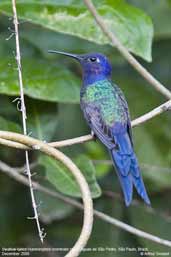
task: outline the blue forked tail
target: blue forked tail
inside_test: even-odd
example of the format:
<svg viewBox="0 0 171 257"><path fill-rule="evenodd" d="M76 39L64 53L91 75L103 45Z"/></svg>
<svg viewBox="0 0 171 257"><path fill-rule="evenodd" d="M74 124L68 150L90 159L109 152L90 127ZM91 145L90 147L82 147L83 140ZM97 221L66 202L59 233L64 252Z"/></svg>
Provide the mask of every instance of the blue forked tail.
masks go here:
<svg viewBox="0 0 171 257"><path fill-rule="evenodd" d="M115 141L118 146L119 150L113 149L111 152L112 159L114 163L124 195L125 202L126 206L129 206L132 200L133 192L133 185L134 185L138 193L145 202L146 204L150 205L150 201L146 191L145 187L140 171L137 159L132 147L128 133L127 132L124 134L118 134L114 136Z"/></svg>

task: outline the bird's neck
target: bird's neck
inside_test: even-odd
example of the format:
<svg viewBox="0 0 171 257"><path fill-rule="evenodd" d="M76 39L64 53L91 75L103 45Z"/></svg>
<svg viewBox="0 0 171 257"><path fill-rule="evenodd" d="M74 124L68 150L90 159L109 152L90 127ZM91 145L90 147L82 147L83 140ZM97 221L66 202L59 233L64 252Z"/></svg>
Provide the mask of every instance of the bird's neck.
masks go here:
<svg viewBox="0 0 171 257"><path fill-rule="evenodd" d="M97 73L99 74L92 73L90 74L84 73L83 76L83 84L84 86L88 86L99 81L104 80L110 80L110 76L106 76L105 74L101 74Z"/></svg>

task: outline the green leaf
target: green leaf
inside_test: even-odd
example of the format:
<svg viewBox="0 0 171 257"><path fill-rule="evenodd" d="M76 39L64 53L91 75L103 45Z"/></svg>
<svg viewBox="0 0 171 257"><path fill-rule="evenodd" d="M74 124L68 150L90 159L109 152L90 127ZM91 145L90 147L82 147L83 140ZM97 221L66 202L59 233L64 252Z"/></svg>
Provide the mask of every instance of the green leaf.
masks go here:
<svg viewBox="0 0 171 257"><path fill-rule="evenodd" d="M89 158L84 155L79 155L75 160L76 165L77 165L84 175L89 185L92 195L93 198L99 197L101 194L101 190L96 180L95 173L96 172L94 166L92 162Z"/></svg>
<svg viewBox="0 0 171 257"><path fill-rule="evenodd" d="M106 36L102 33L100 28L96 25L92 16L86 8L78 1L70 1L65 4L61 4L61 2L47 1L35 1L27 0L25 1L17 1L17 8L19 17L31 22L56 31L80 37L90 41L102 44L110 43ZM144 12L128 4L122 0L113 1L105 0L107 1L97 1L97 8L99 13L103 18L108 28L116 34L116 35L127 48L132 52L142 57L147 61L151 61L151 46L153 34L153 28L151 20ZM1 1L0 6L0 11L4 12L9 15L11 14L11 2Z"/></svg>
<svg viewBox="0 0 171 257"><path fill-rule="evenodd" d="M23 75L24 88L25 94L31 97L36 99L45 100L53 102L72 103L79 103L80 85L81 83L77 76L72 72L66 66L61 64L61 58L58 62L58 55L54 56L54 60L48 60L43 57L40 53L35 46L22 39L20 43L21 43ZM14 51L15 47L14 43L12 39L8 41L4 40L9 36L7 33L2 33L0 40L0 55L3 56L0 61L0 93L10 95L19 95L19 90L17 68L15 59L12 53ZM44 50L46 54L47 54L47 50Z"/></svg>
<svg viewBox="0 0 171 257"><path fill-rule="evenodd" d="M98 52L101 52L108 56L115 56L115 58L112 58L112 63L118 64L125 61L116 49L115 49L110 45L100 45L93 42L88 41L78 37L67 34L60 33L56 33L56 31L51 30L31 24L23 23L22 25L22 29L20 32L20 40L25 39L21 42L22 48L22 54L23 52L23 41L29 42L29 46L31 45L41 52L42 55L49 59L49 58L54 59L56 64L57 64L58 55L53 55L48 53L48 49L61 49L66 52L81 53L92 52L96 52L98 47ZM59 60L63 62L67 65L73 67L74 63L71 58L62 58L60 55ZM7 17L3 15L3 22L7 21L4 26L6 27L8 22ZM9 38L9 34L5 36L4 37ZM8 50L3 50L2 53L3 55L3 52ZM77 65L78 68L78 64Z"/></svg>
<svg viewBox="0 0 171 257"><path fill-rule="evenodd" d="M60 62L56 65L52 62L41 59L41 60L34 58L23 58L22 62L23 68L24 90L25 94L33 98L50 101L60 102L67 103L65 102L74 103L79 103L79 79L65 67L66 66L61 67ZM16 69L11 67L15 67L14 58L9 59L5 58L0 61L0 94L19 95L19 89L17 73ZM8 65L10 62L10 66Z"/></svg>
<svg viewBox="0 0 171 257"><path fill-rule="evenodd" d="M81 195L79 187L76 182L70 171L62 164L60 162L56 161L49 157L45 156L40 156L38 162L41 165L45 168L46 173L46 177L49 182L54 185L56 189L65 194L72 196L80 197ZM101 193L101 191L97 183L95 176L95 172L94 167L92 163L87 157L80 155L74 162L76 163L82 172L86 179L89 185L92 195L93 198L99 197Z"/></svg>

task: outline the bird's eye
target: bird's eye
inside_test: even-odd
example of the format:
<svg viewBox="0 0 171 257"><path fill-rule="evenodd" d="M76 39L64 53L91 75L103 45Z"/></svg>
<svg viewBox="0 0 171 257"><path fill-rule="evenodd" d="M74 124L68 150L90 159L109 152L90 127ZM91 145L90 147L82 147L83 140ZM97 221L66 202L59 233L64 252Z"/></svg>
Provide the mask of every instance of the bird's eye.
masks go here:
<svg viewBox="0 0 171 257"><path fill-rule="evenodd" d="M91 57L88 59L92 62L96 62L97 58L95 57Z"/></svg>

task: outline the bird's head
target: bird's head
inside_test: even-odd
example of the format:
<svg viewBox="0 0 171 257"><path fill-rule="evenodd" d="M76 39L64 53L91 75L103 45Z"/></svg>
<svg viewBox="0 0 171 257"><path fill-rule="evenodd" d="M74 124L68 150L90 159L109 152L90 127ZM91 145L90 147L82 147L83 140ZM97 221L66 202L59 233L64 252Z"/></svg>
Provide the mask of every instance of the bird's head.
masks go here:
<svg viewBox="0 0 171 257"><path fill-rule="evenodd" d="M83 71L83 77L86 81L88 83L103 79L108 78L111 76L111 65L106 56L100 53L81 54L80 55L57 51L51 50L48 51L51 53L55 53L65 55L73 58L77 60L81 64Z"/></svg>

